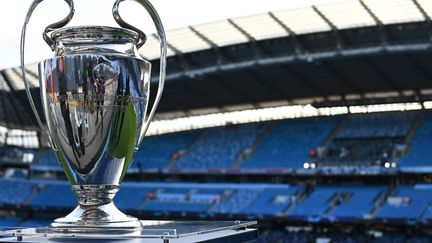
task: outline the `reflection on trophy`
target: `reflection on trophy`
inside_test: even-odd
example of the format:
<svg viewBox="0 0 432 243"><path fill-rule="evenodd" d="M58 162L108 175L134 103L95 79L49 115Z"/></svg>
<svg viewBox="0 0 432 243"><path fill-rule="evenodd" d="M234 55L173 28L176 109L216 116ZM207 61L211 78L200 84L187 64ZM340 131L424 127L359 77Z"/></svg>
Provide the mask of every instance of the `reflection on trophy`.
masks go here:
<svg viewBox="0 0 432 243"><path fill-rule="evenodd" d="M51 225L53 231L69 233L90 233L119 234L137 232L143 227L138 219L126 215L117 209L112 200L119 189L119 185L141 142L152 118L161 96L165 77L166 45L164 29L156 11L147 0L135 0L148 10L154 22L159 35L161 47L160 76L157 96L150 112L146 117L149 94L151 64L137 54L137 49L145 43L146 37L143 32L123 21L118 12L118 5L124 0L116 0L113 9L113 15L117 23L124 28L92 26L62 28L72 19L74 9L73 0L64 0L70 7L70 14L64 19L47 27L44 33L44 39L55 53L54 57L40 62L39 69L40 91L47 128L43 125L34 105L25 76L24 61L24 47L26 28L32 13L41 0L35 0L29 9L23 29L21 43L21 65L27 94L31 105L39 124L50 140L50 145L55 152L72 187L78 198L79 204L69 215L55 220Z"/></svg>

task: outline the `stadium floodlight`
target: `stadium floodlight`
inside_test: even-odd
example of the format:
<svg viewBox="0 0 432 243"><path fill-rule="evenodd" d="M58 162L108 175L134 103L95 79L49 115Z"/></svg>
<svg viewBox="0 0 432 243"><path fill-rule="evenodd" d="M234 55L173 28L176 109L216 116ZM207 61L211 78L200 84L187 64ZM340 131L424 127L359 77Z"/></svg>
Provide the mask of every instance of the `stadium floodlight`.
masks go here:
<svg viewBox="0 0 432 243"><path fill-rule="evenodd" d="M39 62L39 76L42 102L47 128L42 123L30 92L24 61L25 38L27 26L34 10L42 0L34 0L27 13L21 35L21 69L27 95L32 109L42 131L46 133L50 144L62 166L78 198L79 204L69 215L55 220L51 225L52 232L59 233L86 235L91 234L120 235L136 233L140 235L142 231L142 224L138 219L124 214L115 206L112 200L119 189L119 185L132 161L134 154L139 147L152 119L161 97L164 84L167 46L164 29L156 11L148 0L134 0L144 7L152 18L158 33L160 44L160 70L158 91L152 108L146 120L148 102L150 94L150 63L139 56L137 50L146 42L146 35L140 30L124 21L119 13L119 6L124 0L115 1L112 11L115 20L122 28L98 26L83 26L63 28L72 19L74 12L74 0L65 0L70 10L66 18L45 28L43 35L46 42L55 53L55 57ZM12 71L11 76L18 75Z"/></svg>

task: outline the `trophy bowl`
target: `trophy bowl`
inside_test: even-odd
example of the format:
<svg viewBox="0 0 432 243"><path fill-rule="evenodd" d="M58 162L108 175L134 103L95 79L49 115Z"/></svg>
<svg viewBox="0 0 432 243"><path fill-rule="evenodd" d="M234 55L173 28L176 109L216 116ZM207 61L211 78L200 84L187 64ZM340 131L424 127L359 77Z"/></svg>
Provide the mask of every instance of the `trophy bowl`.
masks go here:
<svg viewBox="0 0 432 243"><path fill-rule="evenodd" d="M62 233L95 234L127 234L140 231L142 227L138 219L124 214L113 204L113 199L125 174L133 159L135 153L139 147L159 102L164 84L166 56L166 44L164 31L157 13L147 0L136 0L146 8L153 20L158 31L161 47L160 73L158 91L151 112L146 116L149 97L151 63L139 56L137 49L145 43L145 34L139 30L123 21L118 13L118 5L123 0L116 0L113 9L114 18L123 28L96 26L83 26L62 28L72 19L74 9L72 0L64 0L70 6L70 13L65 19L49 26L45 29L44 38L56 55L39 63L39 77L41 100L46 123L46 129L39 118L25 77L24 54L26 28L33 10L41 0L35 0L29 10L23 29L21 40L21 67L27 95L41 129L45 132L78 200L78 206L67 216L57 219L50 226L54 232Z"/></svg>

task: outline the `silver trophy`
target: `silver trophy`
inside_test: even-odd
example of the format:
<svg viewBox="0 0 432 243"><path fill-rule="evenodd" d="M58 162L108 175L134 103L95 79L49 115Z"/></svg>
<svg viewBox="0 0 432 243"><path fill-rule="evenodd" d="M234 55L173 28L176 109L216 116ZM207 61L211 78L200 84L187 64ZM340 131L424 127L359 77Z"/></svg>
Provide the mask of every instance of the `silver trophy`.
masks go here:
<svg viewBox="0 0 432 243"><path fill-rule="evenodd" d="M23 26L21 38L21 67L27 95L38 123L49 139L50 146L54 151L78 199L79 204L69 215L55 220L50 226L54 232L86 234L126 234L140 231L143 227L138 219L124 214L114 205L112 200L119 189L119 185L134 157L148 128L161 97L164 84L166 61L166 41L163 27L155 8L146 0L134 0L143 6L152 18L159 36L161 58L158 91L152 108L146 120L146 114L149 97L151 63L139 56L137 49L145 43L146 37L142 31L127 23L120 16L118 10L119 4L124 0L117 0L114 4L112 12L115 20L122 28L98 26L64 27L72 19L74 12L73 0L63 0L69 5L70 11L66 18L45 28L43 38L54 52L55 56L39 63L39 76L41 99L47 127L42 124L30 92L24 65L24 53L26 29L33 11L42 0L34 0L29 9Z"/></svg>

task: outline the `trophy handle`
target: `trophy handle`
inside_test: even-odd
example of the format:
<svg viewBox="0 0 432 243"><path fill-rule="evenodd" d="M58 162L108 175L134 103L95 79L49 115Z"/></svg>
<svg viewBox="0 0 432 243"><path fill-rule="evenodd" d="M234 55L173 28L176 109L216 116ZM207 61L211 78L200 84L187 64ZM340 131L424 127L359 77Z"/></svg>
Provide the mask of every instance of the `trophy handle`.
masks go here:
<svg viewBox="0 0 432 243"><path fill-rule="evenodd" d="M149 115L147 119L144 123L144 129L141 130L139 139L137 144L140 144L146 133L149 127L150 123L153 118L155 112L161 98L164 86L165 80L166 63L167 49L167 44L165 32L162 23L158 14L156 10L148 0L132 0L137 2L143 6L149 14L153 21L159 37L160 47L160 70L158 88L157 94L152 108ZM119 4L125 0L116 0L113 7L112 11L114 19L120 26L137 32L141 36L140 41L137 45L138 48L144 44L145 40L145 35L142 31L131 25L125 22L121 17L119 13Z"/></svg>
<svg viewBox="0 0 432 243"><path fill-rule="evenodd" d="M54 144L51 136L48 130L44 126L39 115L29 88L29 84L27 78L26 79L25 63L24 59L25 55L25 38L26 34L27 26L30 20L32 14L35 9L43 0L34 0L28 9L26 17L22 28L20 46L20 56L22 77L24 82L26 94L35 117L38 124L42 132L48 137L49 141L49 146L56 151L58 151ZM70 11L67 17L61 20L46 27L43 36L44 39L53 50L55 45L53 40L48 36L48 32L49 32L57 28L61 28L70 22L74 14L74 5L73 0L64 0L69 6Z"/></svg>

